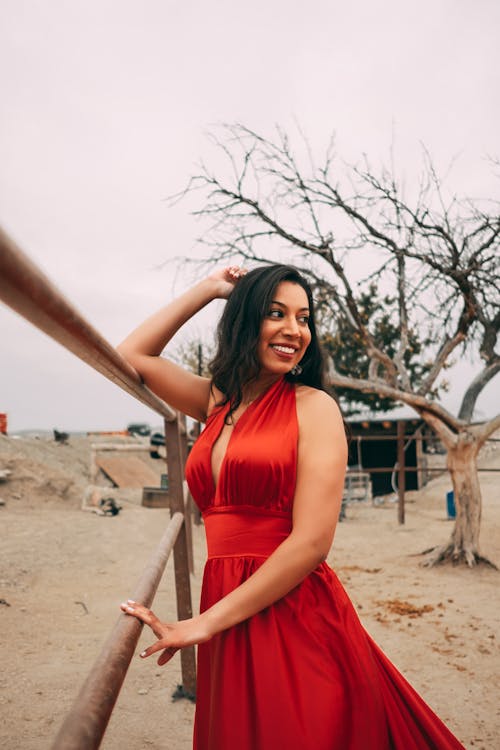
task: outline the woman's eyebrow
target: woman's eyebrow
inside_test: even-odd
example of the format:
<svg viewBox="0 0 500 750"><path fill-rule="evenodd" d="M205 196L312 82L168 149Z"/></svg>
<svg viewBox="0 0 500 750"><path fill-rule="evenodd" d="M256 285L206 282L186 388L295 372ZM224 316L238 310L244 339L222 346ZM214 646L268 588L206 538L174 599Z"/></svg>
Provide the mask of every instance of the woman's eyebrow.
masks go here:
<svg viewBox="0 0 500 750"><path fill-rule="evenodd" d="M271 304L275 304L280 306L281 307L286 309L287 307L287 305L277 300L273 300L272 299ZM305 311L309 312L309 308L308 306L299 309L299 312Z"/></svg>

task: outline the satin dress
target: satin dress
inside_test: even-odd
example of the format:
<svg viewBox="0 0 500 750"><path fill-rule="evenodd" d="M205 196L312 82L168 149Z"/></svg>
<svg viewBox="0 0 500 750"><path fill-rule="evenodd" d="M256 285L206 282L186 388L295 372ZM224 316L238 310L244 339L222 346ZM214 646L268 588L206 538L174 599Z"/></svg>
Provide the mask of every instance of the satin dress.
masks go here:
<svg viewBox="0 0 500 750"><path fill-rule="evenodd" d="M458 750L462 745L413 689L365 631L350 600L332 569L324 562L282 599L245 621L222 632L198 647L198 673L194 739L194 750ZM204 571L200 611L204 611L247 579L290 533L297 463L298 428L294 385L281 378L244 410L233 429L215 487L211 465L212 448L221 433L229 404L213 411L193 448L186 466L186 476L192 495L202 511L207 537L208 557Z"/></svg>

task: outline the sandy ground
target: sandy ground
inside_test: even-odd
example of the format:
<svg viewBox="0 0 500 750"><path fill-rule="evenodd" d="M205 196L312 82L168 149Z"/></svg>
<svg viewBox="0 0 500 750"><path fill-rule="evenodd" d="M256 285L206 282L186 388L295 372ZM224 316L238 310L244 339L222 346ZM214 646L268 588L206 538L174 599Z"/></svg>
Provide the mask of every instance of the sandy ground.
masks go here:
<svg viewBox="0 0 500 750"><path fill-rule="evenodd" d="M88 480L88 440L80 438L63 447L46 440L16 440L0 436L0 467L13 470L10 480L0 485L3 554L0 573L1 661L2 665L0 746L9 750L39 750L48 746L119 614L118 603L129 595L168 519L167 510L142 508L138 492L121 493L122 512L113 518L81 512L80 502ZM348 590L368 631L426 700L469 749L497 750L500 736L500 611L498 600L500 573L491 569L421 568L416 552L447 539L453 524L446 519L444 496L450 485L447 476L436 479L421 492L408 493L406 525L398 526L395 506L350 505L346 521L339 525L329 560ZM102 745L105 750L163 749L186 750L191 747L193 705L186 701L172 702L171 696L180 680L179 656L163 668L134 658ZM499 474L481 474L484 505L481 540L483 553L500 565L500 529ZM175 618L173 574L170 562L156 598L156 610L164 618ZM192 592L197 602L205 549L203 527L194 527L196 570ZM482 457L482 466L500 466L500 449ZM137 652L152 641L147 633L143 635Z"/></svg>

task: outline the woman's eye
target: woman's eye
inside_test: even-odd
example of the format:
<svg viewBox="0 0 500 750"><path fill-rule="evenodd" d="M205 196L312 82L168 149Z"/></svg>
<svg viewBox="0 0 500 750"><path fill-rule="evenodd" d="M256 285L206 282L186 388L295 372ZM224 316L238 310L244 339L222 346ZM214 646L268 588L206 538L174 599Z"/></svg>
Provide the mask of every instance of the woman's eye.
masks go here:
<svg viewBox="0 0 500 750"><path fill-rule="evenodd" d="M269 315L269 317L272 317L277 318L282 317L283 314L281 310L270 310Z"/></svg>
<svg viewBox="0 0 500 750"><path fill-rule="evenodd" d="M309 323L309 316L301 316L298 321L305 325L308 325Z"/></svg>

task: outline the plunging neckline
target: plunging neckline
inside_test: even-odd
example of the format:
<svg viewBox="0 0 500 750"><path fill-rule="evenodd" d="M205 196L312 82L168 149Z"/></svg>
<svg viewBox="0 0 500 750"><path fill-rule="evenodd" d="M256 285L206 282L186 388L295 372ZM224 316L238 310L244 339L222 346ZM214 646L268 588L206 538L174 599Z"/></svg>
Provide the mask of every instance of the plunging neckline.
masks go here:
<svg viewBox="0 0 500 750"><path fill-rule="evenodd" d="M209 463L212 482L212 488L215 496L217 496L219 485L233 437L238 428L245 417L277 384L283 380L282 376L256 397L239 416L237 421L234 425L228 440L225 451L220 463L216 482L214 474L212 462L213 450L220 438L225 425L225 420L230 407L230 401L222 407L220 413L215 416L218 418L223 417L210 450Z"/></svg>

